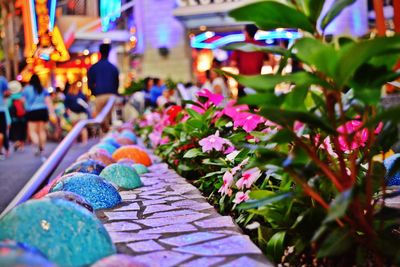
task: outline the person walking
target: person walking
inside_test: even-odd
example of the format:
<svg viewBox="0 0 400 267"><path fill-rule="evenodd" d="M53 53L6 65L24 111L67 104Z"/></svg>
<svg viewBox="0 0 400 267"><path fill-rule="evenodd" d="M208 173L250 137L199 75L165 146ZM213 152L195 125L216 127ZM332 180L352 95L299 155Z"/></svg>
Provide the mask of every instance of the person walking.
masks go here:
<svg viewBox="0 0 400 267"><path fill-rule="evenodd" d="M46 125L50 118L55 121L55 115L52 103L49 94L43 87L37 74L33 74L28 85L24 88L23 93L24 98L25 96L25 105L27 113L26 116L28 123L28 133L31 141L37 148L35 155L39 156L43 153L47 139L46 129Z"/></svg>
<svg viewBox="0 0 400 267"><path fill-rule="evenodd" d="M89 69L88 74L88 85L94 96L96 97L95 102L95 115L99 114L106 104L111 96L118 95L119 81L119 72L116 66L109 62L108 58L111 48L110 44L101 44L99 49L100 51L101 57L100 61L95 64ZM102 127L105 132L109 129L111 121L111 111L107 117Z"/></svg>
<svg viewBox="0 0 400 267"><path fill-rule="evenodd" d="M8 108L11 119L10 136L10 140L14 142L14 151L20 150L24 150L24 146L27 136L27 128L25 103L24 98L22 92L22 86L19 82L14 80L9 83L10 96L8 100Z"/></svg>
<svg viewBox="0 0 400 267"><path fill-rule="evenodd" d="M237 67L240 75L257 75L261 74L261 71L264 64L264 61L269 60L269 55L262 52L247 52L236 50L231 54L231 64L233 67ZM245 43L257 45L263 45L263 43L255 40L255 36L259 28L255 25L250 24L245 26L244 32L245 38ZM239 85L238 90L238 97L246 95L244 91L244 86Z"/></svg>
<svg viewBox="0 0 400 267"><path fill-rule="evenodd" d="M81 89L78 85L78 82L74 82L71 86L65 96L64 104L66 109L67 114L72 124L72 125L76 125L80 120L88 119L89 110L89 106L87 102L87 98L85 96L81 91ZM82 144L87 144L88 138L88 131L85 127L81 133L81 140Z"/></svg>
<svg viewBox="0 0 400 267"><path fill-rule="evenodd" d="M8 84L7 80L4 76L4 70L0 68L0 134L1 138L0 143L0 159L4 159L9 156L9 149L8 128L7 118L8 116L8 112L5 101L5 96L9 95L8 94ZM3 153L3 148L4 146L5 153Z"/></svg>

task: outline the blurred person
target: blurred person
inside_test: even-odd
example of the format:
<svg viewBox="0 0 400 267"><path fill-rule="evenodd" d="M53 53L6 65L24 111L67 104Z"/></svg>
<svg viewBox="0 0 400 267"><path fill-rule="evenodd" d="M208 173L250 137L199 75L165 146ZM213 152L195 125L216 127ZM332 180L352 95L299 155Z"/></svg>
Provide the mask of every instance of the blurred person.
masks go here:
<svg viewBox="0 0 400 267"><path fill-rule="evenodd" d="M218 74L218 73L213 70L211 72L211 82L212 90L209 90L217 94L223 95L225 99L229 98L230 96L230 91L227 83L223 76Z"/></svg>
<svg viewBox="0 0 400 267"><path fill-rule="evenodd" d="M163 80L158 78L155 78L153 83L154 83L150 90L150 103L153 107L157 106L157 98L161 96L166 88L166 85L165 85Z"/></svg>
<svg viewBox="0 0 400 267"><path fill-rule="evenodd" d="M257 75L261 74L261 71L265 61L270 59L267 53L259 52L246 52L238 50L234 50L231 56L231 65L238 68L239 74L244 75ZM257 26L250 24L245 26L244 32L245 38L245 43L257 45L263 45L263 43L255 40L255 36L258 30ZM238 97L246 95L243 85L239 85L238 90Z"/></svg>
<svg viewBox="0 0 400 267"><path fill-rule="evenodd" d="M206 79L201 88L201 90L206 89L210 90L211 91L212 91L212 87L211 74L211 70L206 70L205 73L205 77Z"/></svg>
<svg viewBox="0 0 400 267"><path fill-rule="evenodd" d="M27 125L26 116L25 101L22 92L22 85L17 81L10 81L9 86L10 96L8 100L8 107L11 120L10 135L10 140L14 142L14 151L23 150L27 136Z"/></svg>
<svg viewBox="0 0 400 267"><path fill-rule="evenodd" d="M114 95L118 95L119 81L119 72L116 66L109 62L108 58L111 48L110 44L101 44L99 49L101 55L101 59L89 69L88 74L88 85L94 96L96 97L95 102L95 115L99 114L107 103L110 97ZM103 131L107 132L110 126L111 122L111 112L110 112L102 126L103 127Z"/></svg>
<svg viewBox="0 0 400 267"><path fill-rule="evenodd" d="M200 90L201 85L200 87L196 84L194 84L190 82L189 82L185 84L185 87L188 92L190 99L190 100L195 101L196 99L197 94Z"/></svg>
<svg viewBox="0 0 400 267"><path fill-rule="evenodd" d="M28 85L24 88L23 93L24 98L25 96L25 107L27 112L26 116L28 123L28 133L31 140L34 146L37 146L37 150L35 151L35 155L39 156L43 153L47 139L46 125L50 118L54 122L56 118L51 100L49 93L44 89L37 74L33 74Z"/></svg>
<svg viewBox="0 0 400 267"><path fill-rule="evenodd" d="M169 105L173 105L177 103L177 98L176 94L175 89L171 89L169 88L165 90L164 90L162 95L161 96L157 98L157 106L160 107L165 107Z"/></svg>
<svg viewBox="0 0 400 267"><path fill-rule="evenodd" d="M143 81L143 86L142 90L136 92L131 96L129 101L139 114L143 114L145 109L149 104L150 106L150 89L152 88L153 84L153 79L149 77L146 77Z"/></svg>
<svg viewBox="0 0 400 267"><path fill-rule="evenodd" d="M0 159L4 159L4 158L9 156L9 149L8 128L8 110L6 105L5 98L9 94L8 89L8 82L4 75L4 71L1 67L0 70L0 133L2 136L2 141L0 144ZM3 153L3 148L4 146L5 153Z"/></svg>
<svg viewBox="0 0 400 267"><path fill-rule="evenodd" d="M88 113L89 115L89 106L87 102L87 98L85 96L81 91L81 87L78 86L78 82L74 82L71 86L66 94L64 103L66 110L68 116L73 126L77 124L81 120L85 120L89 118ZM83 144L87 144L88 138L88 131L85 127L81 133L81 140Z"/></svg>
<svg viewBox="0 0 400 267"><path fill-rule="evenodd" d="M55 90L57 97L58 100L63 101L65 100L65 95L63 91L60 87L56 87Z"/></svg>

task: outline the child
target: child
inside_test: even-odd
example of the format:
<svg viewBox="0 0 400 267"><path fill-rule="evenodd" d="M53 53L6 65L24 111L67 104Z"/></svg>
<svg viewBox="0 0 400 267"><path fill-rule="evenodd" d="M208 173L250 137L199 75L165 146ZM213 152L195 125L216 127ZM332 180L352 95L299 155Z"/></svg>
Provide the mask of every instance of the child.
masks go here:
<svg viewBox="0 0 400 267"><path fill-rule="evenodd" d="M10 96L8 100L8 107L11 120L10 136L10 140L15 142L14 145L14 151L23 150L25 142L27 135L27 124L25 116L26 113L24 99L22 95L22 85L17 81L10 81L9 84L9 88Z"/></svg>

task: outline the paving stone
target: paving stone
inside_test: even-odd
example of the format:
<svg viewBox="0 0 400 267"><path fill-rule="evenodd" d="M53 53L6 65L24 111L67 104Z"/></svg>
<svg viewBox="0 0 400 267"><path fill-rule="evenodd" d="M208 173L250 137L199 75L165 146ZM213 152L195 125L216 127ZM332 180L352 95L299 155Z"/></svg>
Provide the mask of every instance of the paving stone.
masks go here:
<svg viewBox="0 0 400 267"><path fill-rule="evenodd" d="M200 211L209 209L213 209L215 208L208 203L199 203L201 204L197 204L192 206L187 206L187 208L189 208L193 210Z"/></svg>
<svg viewBox="0 0 400 267"><path fill-rule="evenodd" d="M164 247L163 247L156 242L152 240L148 240L148 241L137 242L128 244L127 245L130 249L136 252L147 252L160 250L164 250Z"/></svg>
<svg viewBox="0 0 400 267"><path fill-rule="evenodd" d="M266 263L263 263L259 262L246 256L244 256L232 261L219 267L242 267L244 266L249 267L273 267L274 265L264 262Z"/></svg>
<svg viewBox="0 0 400 267"><path fill-rule="evenodd" d="M215 218L199 221L195 222L196 225L201 227L204 228L216 228L231 227L235 227L235 225L233 222L231 217L229 216L221 216Z"/></svg>
<svg viewBox="0 0 400 267"><path fill-rule="evenodd" d="M146 234L138 233L140 234L135 233L117 232L109 232L111 238L114 243L122 243L138 241L144 240L148 240L157 239L161 237L161 235L157 234Z"/></svg>
<svg viewBox="0 0 400 267"><path fill-rule="evenodd" d="M125 200L133 200L137 198L137 194L132 192L133 191L121 191L123 192L119 192L121 196L122 199Z"/></svg>
<svg viewBox="0 0 400 267"><path fill-rule="evenodd" d="M179 201L171 203L171 205L179 207L188 207L193 206L204 203L205 202L200 202L192 200L181 200L183 201Z"/></svg>
<svg viewBox="0 0 400 267"><path fill-rule="evenodd" d="M153 219L145 218L147 219L137 220L136 222L152 227L157 227L169 225L178 223L181 224L193 222L195 221L209 216L209 214L200 213L196 213L194 214L182 215L174 217L173 220L169 217L159 218Z"/></svg>
<svg viewBox="0 0 400 267"><path fill-rule="evenodd" d="M198 233L187 234L169 238L159 240L160 242L175 246L181 247L182 246L190 245L213 239L224 237L225 235L221 234L204 232L196 232Z"/></svg>
<svg viewBox="0 0 400 267"><path fill-rule="evenodd" d="M212 233L216 233L230 235L241 235L242 233L237 231L227 230L218 230L216 231L212 231Z"/></svg>
<svg viewBox="0 0 400 267"><path fill-rule="evenodd" d="M141 193L140 194L141 197L149 195L152 195L160 193L164 193L165 191L165 189L155 189L153 190L145 191Z"/></svg>
<svg viewBox="0 0 400 267"><path fill-rule="evenodd" d="M148 214L158 212L173 210L177 209L177 207L175 206L165 205L159 204L161 205L155 205L147 206L143 214Z"/></svg>
<svg viewBox="0 0 400 267"><path fill-rule="evenodd" d="M183 264L179 266L184 267L193 267L198 266L205 267L209 267L216 264L221 262L225 260L225 258L223 257L203 257ZM242 267L244 266L239 266Z"/></svg>
<svg viewBox="0 0 400 267"><path fill-rule="evenodd" d="M137 215L137 211L127 211L123 212L121 211L119 212L104 212L104 213L111 221L116 220L125 220L138 219Z"/></svg>
<svg viewBox="0 0 400 267"><path fill-rule="evenodd" d="M142 196L142 198L151 200L155 200L160 199L164 197L163 195L146 195Z"/></svg>
<svg viewBox="0 0 400 267"><path fill-rule="evenodd" d="M105 224L104 225L108 232L115 232L132 231L142 229L141 226L138 225L134 223L128 222L122 221L124 222L116 222Z"/></svg>
<svg viewBox="0 0 400 267"><path fill-rule="evenodd" d="M176 196L169 196L169 197L162 199L165 201L174 201L186 199L184 197Z"/></svg>
<svg viewBox="0 0 400 267"><path fill-rule="evenodd" d="M225 256L232 255L255 254L261 254L260 249L246 236L232 236L226 238L207 242L196 245L175 248L174 250L182 252L187 253L204 256Z"/></svg>
<svg viewBox="0 0 400 267"><path fill-rule="evenodd" d="M158 204L162 204L166 203L166 201L162 199L157 199L159 200L142 200L142 205L144 206L148 206Z"/></svg>
<svg viewBox="0 0 400 267"><path fill-rule="evenodd" d="M136 210L140 210L140 208L138 204L136 203L132 203L128 205L125 205L125 206L115 209L113 210L115 211L125 211Z"/></svg>
<svg viewBox="0 0 400 267"><path fill-rule="evenodd" d="M181 215L193 214L197 213L196 212L189 209L181 209L183 210L171 211L155 213L147 218L150 219L166 217L173 217Z"/></svg>
<svg viewBox="0 0 400 267"><path fill-rule="evenodd" d="M193 256L189 254L185 254L171 251L161 251L157 252L154 252L134 257L137 261L147 264L151 263L151 267L170 267L178 265L178 264L187 260L193 257Z"/></svg>
<svg viewBox="0 0 400 267"><path fill-rule="evenodd" d="M153 228L139 231L139 234L154 234L173 233L178 233L195 231L198 229L197 228L190 224L174 224L176 225L171 225L160 227Z"/></svg>

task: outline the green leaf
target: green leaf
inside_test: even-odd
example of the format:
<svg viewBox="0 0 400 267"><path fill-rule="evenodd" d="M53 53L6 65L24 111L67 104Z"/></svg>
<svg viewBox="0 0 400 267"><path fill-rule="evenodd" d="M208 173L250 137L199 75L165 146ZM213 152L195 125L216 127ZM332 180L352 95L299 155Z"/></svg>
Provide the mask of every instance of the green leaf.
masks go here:
<svg viewBox="0 0 400 267"><path fill-rule="evenodd" d="M386 122L391 121L389 122L395 123L400 121L400 106L398 106L396 107L390 108L382 111L365 123L365 126L368 127L376 127L376 125L380 122Z"/></svg>
<svg viewBox="0 0 400 267"><path fill-rule="evenodd" d="M307 16L303 13L291 7L282 3L271 1L262 1L246 5L230 12L229 15L234 18L238 21L250 22L254 22L257 26L264 30L270 30L278 28L294 28L301 29L305 31L313 33L315 30L315 28L309 20Z"/></svg>
<svg viewBox="0 0 400 267"><path fill-rule="evenodd" d="M254 190L252 191L251 191L249 195L251 199L262 199L268 197L272 196L270 195L275 195L275 192L267 190Z"/></svg>
<svg viewBox="0 0 400 267"><path fill-rule="evenodd" d="M321 245L319 249L317 254L317 258L322 258L336 256L340 255L348 250L352 246L353 242L354 242L349 230L346 228L338 228L333 231L330 232Z"/></svg>
<svg viewBox="0 0 400 267"><path fill-rule="evenodd" d="M246 104L254 106L270 106L279 107L282 103L284 99L283 97L279 96L278 96L272 91L268 92L266 92L248 95L247 95L238 99L238 104Z"/></svg>
<svg viewBox="0 0 400 267"><path fill-rule="evenodd" d="M348 190L341 193L331 202L327 217L325 218L324 223L327 223L343 217L346 213L348 206L352 199L352 190Z"/></svg>
<svg viewBox="0 0 400 267"><path fill-rule="evenodd" d="M322 10L325 0L299 0L298 3L305 14L315 26Z"/></svg>
<svg viewBox="0 0 400 267"><path fill-rule="evenodd" d="M366 104L372 105L376 105L379 103L381 94L380 88L375 88L366 87L362 88L358 88L358 90L354 90L354 96L355 98L360 100Z"/></svg>
<svg viewBox="0 0 400 267"><path fill-rule="evenodd" d="M319 40L312 38L303 38L295 42L294 50L295 49L297 50L296 55L300 60L311 66L316 68L318 71L322 72L328 76L333 77L336 67L337 58L337 54L333 46L329 44L326 44Z"/></svg>
<svg viewBox="0 0 400 267"><path fill-rule="evenodd" d="M257 200L251 200L241 204L237 207L241 210L245 210L257 208L265 206L282 200L290 197L294 194L290 192L284 192L282 193L277 193L272 196L264 198Z"/></svg>
<svg viewBox="0 0 400 267"><path fill-rule="evenodd" d="M271 256L273 258L275 262L280 262L281 259L283 255L285 249L284 240L285 242L286 231L281 231L276 233L269 239L269 240L267 244L267 255Z"/></svg>
<svg viewBox="0 0 400 267"><path fill-rule="evenodd" d="M400 77L400 72L395 72L389 69L385 66L378 66L366 63L368 64L364 64L359 68L358 68L350 82L350 84L354 89L354 91L358 90L362 90L364 88L375 88L380 91L381 87L387 83L395 80Z"/></svg>
<svg viewBox="0 0 400 267"><path fill-rule="evenodd" d="M352 4L356 1L354 0L335 0L337 1L333 1L333 4L323 18L321 22L321 26L322 30L325 30L326 27L343 11L343 9Z"/></svg>
<svg viewBox="0 0 400 267"><path fill-rule="evenodd" d="M200 148L194 148L189 150L184 154L183 158L195 158L199 156L205 155L201 150Z"/></svg>
<svg viewBox="0 0 400 267"><path fill-rule="evenodd" d="M305 99L307 95L308 91L308 87L307 87L298 86L294 87L292 91L286 95L285 99L282 106L280 107L286 110L299 111L306 111L307 109L305 105Z"/></svg>
<svg viewBox="0 0 400 267"><path fill-rule="evenodd" d="M260 52L276 54L287 56L291 55L290 51L282 47L278 46L263 46L249 43L241 42L239 43L235 43L222 47L222 49L227 50L238 50L246 52Z"/></svg>
<svg viewBox="0 0 400 267"><path fill-rule="evenodd" d="M260 114L266 118L280 125L288 125L292 126L296 120L305 123L310 127L314 127L323 129L325 131L330 134L336 135L337 134L336 130L329 125L324 119L319 117L312 113L295 111L290 111L281 109L273 108L268 108L266 107L261 109Z"/></svg>
<svg viewBox="0 0 400 267"><path fill-rule="evenodd" d="M339 87L346 85L360 67L371 60L376 57L380 57L385 55L398 54L400 57L400 36L393 37L382 37L369 40L362 41L349 44L339 50L339 56L336 69L335 76L335 81Z"/></svg>
<svg viewBox="0 0 400 267"><path fill-rule="evenodd" d="M187 108L186 110L187 112L190 116L191 117L195 119L201 120L202 118L201 114L200 114L194 110L190 108Z"/></svg>

